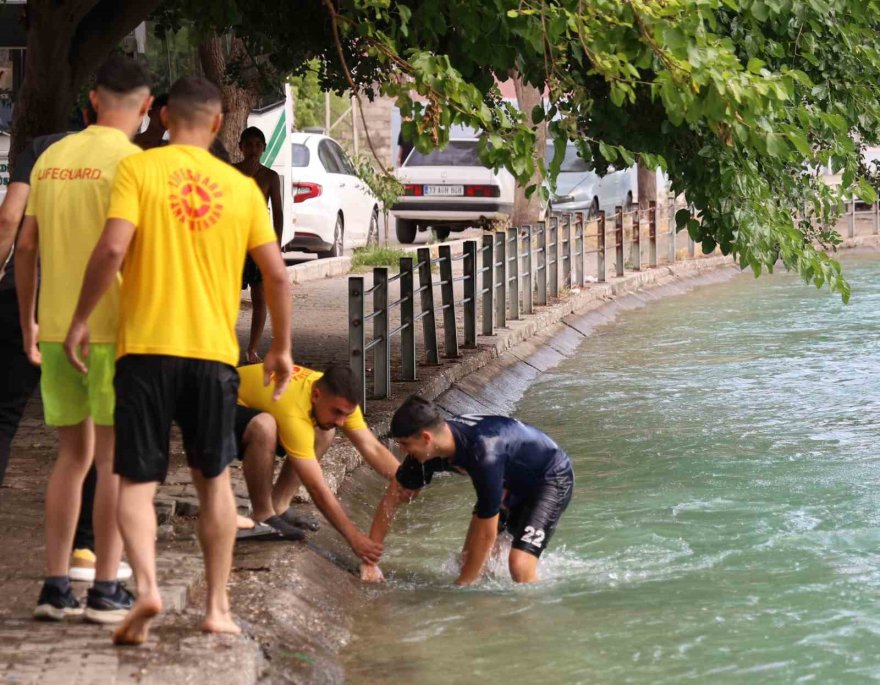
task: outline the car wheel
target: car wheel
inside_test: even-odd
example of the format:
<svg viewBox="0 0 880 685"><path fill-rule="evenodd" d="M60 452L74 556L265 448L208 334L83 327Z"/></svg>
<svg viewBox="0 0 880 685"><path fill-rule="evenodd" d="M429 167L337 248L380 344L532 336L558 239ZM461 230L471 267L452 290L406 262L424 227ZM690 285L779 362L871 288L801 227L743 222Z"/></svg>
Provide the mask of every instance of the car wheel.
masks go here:
<svg viewBox="0 0 880 685"><path fill-rule="evenodd" d="M366 243L367 247L379 245L379 219L378 208L374 208L371 216L367 236Z"/></svg>
<svg viewBox="0 0 880 685"><path fill-rule="evenodd" d="M448 238L450 234L450 229L445 227L441 228L434 228L434 233L437 241L442 242Z"/></svg>
<svg viewBox="0 0 880 685"><path fill-rule="evenodd" d="M399 219L396 222L396 234L398 241L402 244L410 244L414 242L416 236L417 228L415 221Z"/></svg>
<svg viewBox="0 0 880 685"><path fill-rule="evenodd" d="M343 255L344 235L344 226L342 214L337 215L337 219L334 231L333 245L331 249L328 251L318 253L318 258L326 258L339 257Z"/></svg>

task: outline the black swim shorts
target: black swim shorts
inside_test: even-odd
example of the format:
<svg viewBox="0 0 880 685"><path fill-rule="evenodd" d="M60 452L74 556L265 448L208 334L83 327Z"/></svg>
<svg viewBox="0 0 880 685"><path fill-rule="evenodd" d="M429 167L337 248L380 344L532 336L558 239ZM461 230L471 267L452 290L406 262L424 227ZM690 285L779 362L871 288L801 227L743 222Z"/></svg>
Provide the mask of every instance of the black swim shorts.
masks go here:
<svg viewBox="0 0 880 685"><path fill-rule="evenodd" d="M237 450L237 458L243 461L245 454L244 435L251 420L255 418L264 412L239 405L237 405L235 415L235 423L234 427ZM286 453L280 442L276 444L276 451L275 453L277 457L285 457Z"/></svg>
<svg viewBox="0 0 880 685"><path fill-rule="evenodd" d="M173 421L181 429L188 465L209 479L220 475L237 454L234 427L239 378L234 367L219 362L171 356L131 354L117 360L114 384L116 396L115 420L116 438L114 472L129 480L137 482L164 481L168 471L170 430Z"/></svg>
<svg viewBox="0 0 880 685"><path fill-rule="evenodd" d="M501 530L507 530L513 537L512 548L522 550L535 556L540 557L554 533L560 519L571 499L574 485L573 471L568 471L549 479L538 488L531 496L503 511L499 526Z"/></svg>

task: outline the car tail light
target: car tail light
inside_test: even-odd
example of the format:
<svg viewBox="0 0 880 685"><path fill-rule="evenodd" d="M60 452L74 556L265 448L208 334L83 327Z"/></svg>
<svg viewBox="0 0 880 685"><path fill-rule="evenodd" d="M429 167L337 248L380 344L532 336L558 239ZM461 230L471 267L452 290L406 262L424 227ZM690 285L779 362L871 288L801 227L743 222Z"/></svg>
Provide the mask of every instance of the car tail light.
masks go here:
<svg viewBox="0 0 880 685"><path fill-rule="evenodd" d="M500 187L495 185L466 185L464 188L464 195L467 197L500 197Z"/></svg>
<svg viewBox="0 0 880 685"><path fill-rule="evenodd" d="M404 187L404 196L423 196L423 184L406 184Z"/></svg>
<svg viewBox="0 0 880 685"><path fill-rule="evenodd" d="M303 182L293 183L293 199L294 203L299 203L304 201L321 195L322 188L319 184Z"/></svg>

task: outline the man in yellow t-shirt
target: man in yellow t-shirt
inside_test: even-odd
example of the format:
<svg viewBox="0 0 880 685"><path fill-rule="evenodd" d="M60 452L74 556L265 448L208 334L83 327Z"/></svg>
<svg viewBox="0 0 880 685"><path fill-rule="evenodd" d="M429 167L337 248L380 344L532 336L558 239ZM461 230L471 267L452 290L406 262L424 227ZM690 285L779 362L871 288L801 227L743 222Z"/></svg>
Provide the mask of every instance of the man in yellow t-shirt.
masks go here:
<svg viewBox="0 0 880 685"><path fill-rule="evenodd" d="M323 373L299 366L294 367L290 384L278 400L274 402L270 390L262 384L265 371L262 364L239 367L239 406L236 416L236 430L244 473L252 503L254 521L292 539L302 538L302 533L295 526L300 523L287 509L301 481L318 509L345 538L356 555L367 563L374 563L381 553L381 546L377 546L353 524L326 482L318 460L327 450L338 427L342 430L369 465L386 478L391 479L399 467L398 461L369 429L359 407L360 381L348 366L330 365ZM288 456L273 488L274 460L277 442Z"/></svg>
<svg viewBox="0 0 880 685"><path fill-rule="evenodd" d="M202 78L186 77L173 84L161 115L170 133L171 144L135 155L121 163L113 189L106 227L91 257L64 349L72 363L85 369L79 352L89 339L88 317L121 266L122 274L115 385L117 441L114 469L120 475L119 522L137 581L138 600L114 636L116 644L140 644L146 639L151 621L162 608L155 575L155 528L154 493L168 471L170 425L177 422L200 501L199 534L206 567L207 603L203 631L240 633L230 613L226 585L231 567L236 513L227 466L237 454L233 429L238 385L238 346L234 328L239 305L240 273L248 253L263 272L275 336L263 366L274 378L276 395L282 394L290 375L290 296L286 270L259 190L255 183L207 151L223 123L219 88Z"/></svg>
<svg viewBox="0 0 880 685"><path fill-rule="evenodd" d="M106 624L121 621L132 604L132 595L115 581L123 547L115 517L119 482L113 471L114 429L114 367L119 288L113 280L89 319L92 335L89 372L83 375L67 361L62 348L91 251L97 243L105 222L113 182L120 162L140 150L130 142L151 102L148 78L141 67L128 59L111 58L99 68L90 98L97 112L97 124L62 139L41 154L32 171L26 216L18 243L16 277L24 346L31 362L42 367L41 391L47 425L58 427L59 455L49 479L46 497L47 576L33 616L48 621L84 613L69 587L69 559L84 478L94 460L98 473L94 513L96 553L96 580L88 595L85 616L89 620ZM42 266L38 318L34 314L37 286L36 263L38 255Z"/></svg>

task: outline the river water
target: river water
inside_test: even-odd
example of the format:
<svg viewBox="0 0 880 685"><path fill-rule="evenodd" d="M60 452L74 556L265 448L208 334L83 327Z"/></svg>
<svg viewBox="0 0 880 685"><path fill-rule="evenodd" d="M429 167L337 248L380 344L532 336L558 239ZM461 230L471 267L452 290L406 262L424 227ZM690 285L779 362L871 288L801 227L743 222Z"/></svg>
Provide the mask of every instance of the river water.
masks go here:
<svg viewBox="0 0 880 685"><path fill-rule="evenodd" d="M353 641L342 655L349 682L452 683L800 683L855 683L880 679L880 474L875 420L880 409L880 261L874 256L852 256L843 260L854 291L850 306L787 275L737 278L626 313L585 340L577 353L529 388L514 415L547 431L573 456L577 482L574 498L540 566L544 582L532 587L514 587L501 563L493 578L470 590L450 587L474 496L466 477L440 478L400 515L387 542L384 568L390 578L355 617ZM353 503L358 518L366 521L379 493L374 482Z"/></svg>

